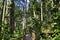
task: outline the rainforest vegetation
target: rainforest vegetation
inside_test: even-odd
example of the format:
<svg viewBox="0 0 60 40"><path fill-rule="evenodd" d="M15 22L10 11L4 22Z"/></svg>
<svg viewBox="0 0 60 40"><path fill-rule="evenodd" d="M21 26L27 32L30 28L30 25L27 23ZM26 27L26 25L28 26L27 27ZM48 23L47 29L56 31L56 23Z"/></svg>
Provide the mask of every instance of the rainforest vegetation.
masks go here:
<svg viewBox="0 0 60 40"><path fill-rule="evenodd" d="M60 40L60 0L0 0L0 40Z"/></svg>

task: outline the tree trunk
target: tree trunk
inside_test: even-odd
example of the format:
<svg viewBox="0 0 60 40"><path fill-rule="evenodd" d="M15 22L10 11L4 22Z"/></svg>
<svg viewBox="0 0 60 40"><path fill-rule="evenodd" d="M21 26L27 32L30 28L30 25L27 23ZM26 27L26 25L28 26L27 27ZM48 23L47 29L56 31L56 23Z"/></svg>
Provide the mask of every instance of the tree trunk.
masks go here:
<svg viewBox="0 0 60 40"><path fill-rule="evenodd" d="M14 0L11 0L10 8L11 6L10 11L10 33L13 34L14 34L14 18L15 20L14 15Z"/></svg>
<svg viewBox="0 0 60 40"><path fill-rule="evenodd" d="M0 21L0 40L2 40L2 35L1 37L2 33L1 35L2 27L2 25L4 21L4 15L6 7L6 0L3 0L2 6L2 10L1 14L0 18L1 16Z"/></svg>
<svg viewBox="0 0 60 40"><path fill-rule="evenodd" d="M40 16L40 23L41 21L40 26L41 24L40 28L40 34L41 34L42 33L43 23L43 4L42 0L40 2L40 9L41 9L40 13L41 11ZM37 39L40 40L40 39L39 36L42 36L40 35L38 36L38 34L37 34L38 38L37 36Z"/></svg>
<svg viewBox="0 0 60 40"><path fill-rule="evenodd" d="M32 32L32 40L36 40L36 36L35 32Z"/></svg>
<svg viewBox="0 0 60 40"><path fill-rule="evenodd" d="M4 0L3 9L2 21L3 23L4 21L4 16L6 8L6 0Z"/></svg>
<svg viewBox="0 0 60 40"><path fill-rule="evenodd" d="M36 17L35 8L33 4L33 13L34 19Z"/></svg>
<svg viewBox="0 0 60 40"><path fill-rule="evenodd" d="M43 5L42 0L41 1L41 21L43 21L43 14L42 3Z"/></svg>
<svg viewBox="0 0 60 40"><path fill-rule="evenodd" d="M22 22L23 30L23 40L27 40L25 39L26 37L25 38L26 32L26 8L25 10L26 6L27 5L23 6L23 24Z"/></svg>

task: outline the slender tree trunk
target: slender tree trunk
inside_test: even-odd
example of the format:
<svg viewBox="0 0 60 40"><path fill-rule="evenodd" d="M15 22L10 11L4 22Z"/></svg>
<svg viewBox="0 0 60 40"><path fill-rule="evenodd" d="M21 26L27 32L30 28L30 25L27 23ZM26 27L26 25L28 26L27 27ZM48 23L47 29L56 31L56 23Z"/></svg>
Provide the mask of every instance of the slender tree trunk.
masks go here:
<svg viewBox="0 0 60 40"><path fill-rule="evenodd" d="M5 19L4 17L6 12L6 0L4 0L4 5L3 6L2 24L3 24ZM4 27L2 27L2 30L4 34ZM2 26L4 26L2 25Z"/></svg>
<svg viewBox="0 0 60 40"><path fill-rule="evenodd" d="M42 28L43 28L43 3L42 0L40 1L40 9L42 10L40 11L41 13L40 13L40 22L42 23L40 24L41 26L40 26L40 34L42 33ZM40 37L39 38L37 38L38 40L42 39ZM41 36L41 35L39 35L39 36ZM38 36L38 35L37 35Z"/></svg>
<svg viewBox="0 0 60 40"><path fill-rule="evenodd" d="M2 40L2 34L1 33L2 29L2 25L4 21L4 17L6 6L6 0L3 0L2 7L2 9L0 21L1 22L0 25L0 40Z"/></svg>
<svg viewBox="0 0 60 40"><path fill-rule="evenodd" d="M23 6L23 13L24 11L23 16L23 25L22 23L23 29L23 40L26 40L26 36L25 38L26 32L26 8L25 10L26 6Z"/></svg>
<svg viewBox="0 0 60 40"><path fill-rule="evenodd" d="M36 17L35 8L33 4L33 13L34 19Z"/></svg>
<svg viewBox="0 0 60 40"><path fill-rule="evenodd" d="M13 34L14 34L14 27L15 29L14 24L14 18L15 20L14 15L14 0L11 0L10 8L11 6L10 11L10 33Z"/></svg>
<svg viewBox="0 0 60 40"><path fill-rule="evenodd" d="M8 0L6 0L6 14L8 14Z"/></svg>
<svg viewBox="0 0 60 40"><path fill-rule="evenodd" d="M6 6L6 2L7 1L3 0L3 4L2 9L0 21L1 22L0 26L1 24L0 31L1 33L2 24L4 21L4 15Z"/></svg>
<svg viewBox="0 0 60 40"><path fill-rule="evenodd" d="M4 16L6 8L6 0L4 0L4 2L3 6L4 4L3 8L3 12L2 19L2 23L4 20Z"/></svg>
<svg viewBox="0 0 60 40"><path fill-rule="evenodd" d="M41 23L40 34L42 32L43 24L43 6L42 8L43 3L42 0L41 0L40 5L41 3L41 14L40 12L41 16L40 14L41 19Z"/></svg>
<svg viewBox="0 0 60 40"><path fill-rule="evenodd" d="M42 0L41 1L41 21L43 21L43 13L42 4L43 6Z"/></svg>

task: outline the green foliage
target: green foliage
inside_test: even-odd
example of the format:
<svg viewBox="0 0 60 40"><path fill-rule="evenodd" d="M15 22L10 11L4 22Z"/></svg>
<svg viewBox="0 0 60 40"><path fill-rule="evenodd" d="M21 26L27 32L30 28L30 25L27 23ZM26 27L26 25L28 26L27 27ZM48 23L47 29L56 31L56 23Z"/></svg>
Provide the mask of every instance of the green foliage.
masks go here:
<svg viewBox="0 0 60 40"><path fill-rule="evenodd" d="M26 33L30 33L29 29L30 30L29 28L32 27L32 29L37 33L35 34L39 36L36 37L40 39L37 40L41 39L42 40L60 40L60 33L56 34L55 32L60 32L60 10L58 10L59 8L58 4L59 6L59 2L58 1L60 0L56 1L58 0L42 0L43 6L42 4L43 18L43 22L41 22L41 2L39 3L35 0L30 0L30 3L28 11L26 13L26 9L25 12L20 10L20 8L16 6L15 5L14 14L15 21L14 19L15 25L14 24L15 28L14 26L15 30L14 28L14 34L10 34L10 11L11 13L10 8L11 10L10 5L12 3L8 3L8 5L6 5L6 8L8 8L8 11L6 12L9 12L4 14L5 17L3 18L5 19L2 23L1 21L2 21L0 16L0 19L1 20L0 23L0 27L2 27L2 29L0 30L2 30L0 35L0 39L4 40L2 39L7 40L22 40L24 31L22 30L24 30L22 24L23 26L23 19L24 15L25 15L26 23ZM2 7L2 0L1 0L0 5L0 15L1 17ZM52 34L52 36L53 36L55 37L50 37L51 35L47 33L51 32L55 34ZM42 36L39 34L43 32L42 31L46 33L45 36L43 33L42 35L44 36ZM34 11L35 13L35 18L34 15ZM25 24L24 23L24 25L25 25ZM40 38L40 36L41 36L41 37ZM24 14L24 13L25 13L25 14Z"/></svg>
<svg viewBox="0 0 60 40"><path fill-rule="evenodd" d="M60 40L60 33L57 34L59 35L55 35L55 37L51 40Z"/></svg>

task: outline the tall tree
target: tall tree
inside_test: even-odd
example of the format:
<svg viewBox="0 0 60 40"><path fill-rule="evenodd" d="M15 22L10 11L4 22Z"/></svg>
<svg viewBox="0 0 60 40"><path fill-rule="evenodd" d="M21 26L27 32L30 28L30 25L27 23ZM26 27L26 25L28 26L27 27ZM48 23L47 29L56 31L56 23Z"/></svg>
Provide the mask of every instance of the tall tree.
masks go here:
<svg viewBox="0 0 60 40"><path fill-rule="evenodd" d="M2 26L4 25L2 25L4 22L4 17L6 6L6 0L3 0L2 7L1 15L0 22L0 32L1 34ZM1 38L0 40L2 40Z"/></svg>
<svg viewBox="0 0 60 40"><path fill-rule="evenodd" d="M26 26L27 28L26 23L26 6L27 5L23 6L23 36L24 36L23 40L26 40ZM26 0L26 1L27 1L28 0Z"/></svg>
<svg viewBox="0 0 60 40"><path fill-rule="evenodd" d="M15 21L14 14L14 8L15 4L14 6L14 0L11 0L10 8L11 6L10 11L10 33L13 34L14 32L14 27L15 29L14 24L14 19Z"/></svg>

